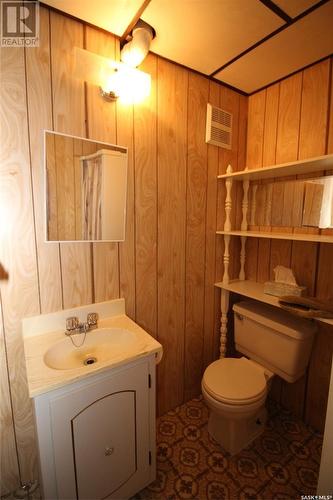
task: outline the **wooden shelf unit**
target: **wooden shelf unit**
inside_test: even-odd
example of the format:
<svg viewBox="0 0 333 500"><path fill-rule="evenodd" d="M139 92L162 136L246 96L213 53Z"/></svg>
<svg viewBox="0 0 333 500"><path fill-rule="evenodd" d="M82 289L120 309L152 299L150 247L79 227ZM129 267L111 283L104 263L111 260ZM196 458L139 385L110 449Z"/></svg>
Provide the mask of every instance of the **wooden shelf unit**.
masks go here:
<svg viewBox="0 0 333 500"><path fill-rule="evenodd" d="M263 284L247 280L245 278L246 244L247 237L263 238L296 241L326 243L333 243L333 235L326 234L296 233L291 232L287 233L260 231L249 231L247 219L249 200L248 196L250 181L264 179L270 179L294 175L317 173L333 169L333 154L257 169L234 172L229 164L226 174L219 175L218 179L225 181L226 192L225 203L225 221L223 229L216 232L217 235L222 235L224 239L224 248L223 263L224 269L222 282L215 285L221 289L220 358L225 357L227 340L229 299L230 293L236 293L280 308L278 298L264 293ZM233 181L242 181L243 188L242 211L242 220L240 230L232 230L231 223L232 200L231 195ZM230 256L229 249L231 236L240 237L241 246L240 253L240 265L239 280L229 280L229 268ZM319 321L333 325L333 320L318 318Z"/></svg>
<svg viewBox="0 0 333 500"><path fill-rule="evenodd" d="M264 293L264 284L249 280L233 280L226 284L220 282L215 284L216 287L226 290L229 292L235 293L261 302L281 308L279 304L279 298L268 294ZM333 325L333 319L319 318L313 318L317 321Z"/></svg>
<svg viewBox="0 0 333 500"><path fill-rule="evenodd" d="M309 174L327 170L333 170L333 154L326 155L317 157L293 162L256 169L252 169L235 172L231 172L224 174L218 176L218 179L226 180L228 179L236 181L246 181L275 178L293 175L305 174Z"/></svg>
<svg viewBox="0 0 333 500"><path fill-rule="evenodd" d="M310 242L333 243L333 235L314 234L308 233L287 233L256 231L247 231L235 230L227 231L221 230L223 231L216 231L216 234L233 236L262 238L299 241Z"/></svg>

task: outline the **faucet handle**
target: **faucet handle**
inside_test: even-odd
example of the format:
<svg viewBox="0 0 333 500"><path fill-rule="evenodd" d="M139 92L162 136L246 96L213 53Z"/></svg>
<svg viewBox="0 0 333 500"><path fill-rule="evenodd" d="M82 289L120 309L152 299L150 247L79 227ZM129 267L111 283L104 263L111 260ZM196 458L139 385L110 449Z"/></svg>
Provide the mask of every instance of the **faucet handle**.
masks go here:
<svg viewBox="0 0 333 500"><path fill-rule="evenodd" d="M88 312L87 318L87 322L90 328L92 328L97 327L98 315L97 313L93 312L89 313Z"/></svg>
<svg viewBox="0 0 333 500"><path fill-rule="evenodd" d="M79 326L79 321L78 317L72 316L74 317L68 317L66 320L66 329L67 331L71 331L76 330Z"/></svg>

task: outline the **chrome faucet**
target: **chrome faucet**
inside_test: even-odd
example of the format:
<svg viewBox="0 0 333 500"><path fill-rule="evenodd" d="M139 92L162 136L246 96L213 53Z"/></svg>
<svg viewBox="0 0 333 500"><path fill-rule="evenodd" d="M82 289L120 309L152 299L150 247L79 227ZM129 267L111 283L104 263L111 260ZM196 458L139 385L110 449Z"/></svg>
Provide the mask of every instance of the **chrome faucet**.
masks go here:
<svg viewBox="0 0 333 500"><path fill-rule="evenodd" d="M93 329L97 328L98 324L98 314L93 312L92 313L88 313L86 322L80 323L79 318L75 316L66 319L66 328L65 335L70 336L74 334L85 333Z"/></svg>

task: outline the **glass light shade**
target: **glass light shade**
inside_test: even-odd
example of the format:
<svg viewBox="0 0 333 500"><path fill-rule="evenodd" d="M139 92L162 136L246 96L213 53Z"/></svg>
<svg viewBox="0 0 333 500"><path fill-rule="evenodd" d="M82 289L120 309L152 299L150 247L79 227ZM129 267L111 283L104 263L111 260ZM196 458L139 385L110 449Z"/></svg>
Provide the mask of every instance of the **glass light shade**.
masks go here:
<svg viewBox="0 0 333 500"><path fill-rule="evenodd" d="M121 60L127 65L134 68L141 64L142 61L144 60L148 53L151 41L153 37L153 32L151 28L146 26L147 27L138 27L134 28L132 35L133 36L132 40L124 45L121 51Z"/></svg>
<svg viewBox="0 0 333 500"><path fill-rule="evenodd" d="M140 47L131 46L130 49L122 54L122 61L129 66L134 68L138 66L142 62L146 55L146 52Z"/></svg>

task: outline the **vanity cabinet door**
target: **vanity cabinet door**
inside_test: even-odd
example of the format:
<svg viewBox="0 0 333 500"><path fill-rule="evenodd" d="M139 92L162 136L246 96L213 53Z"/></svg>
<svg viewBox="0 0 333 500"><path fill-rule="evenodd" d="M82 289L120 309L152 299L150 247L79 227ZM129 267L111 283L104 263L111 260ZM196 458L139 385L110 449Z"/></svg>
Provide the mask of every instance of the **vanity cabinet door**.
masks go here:
<svg viewBox="0 0 333 500"><path fill-rule="evenodd" d="M93 403L78 414L72 421L72 428L78 496L80 499L105 498L127 481L136 472L136 450L135 391L122 391L107 396Z"/></svg>
<svg viewBox="0 0 333 500"><path fill-rule="evenodd" d="M122 499L129 498L155 479L154 451L151 440L154 439L155 399L153 390L155 377L155 362L154 357L137 361L128 366L97 375L35 399L35 410L37 423L44 498L48 500L94 500L110 498Z"/></svg>

